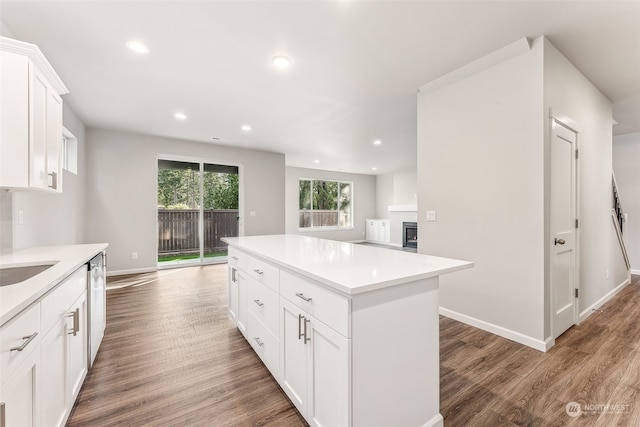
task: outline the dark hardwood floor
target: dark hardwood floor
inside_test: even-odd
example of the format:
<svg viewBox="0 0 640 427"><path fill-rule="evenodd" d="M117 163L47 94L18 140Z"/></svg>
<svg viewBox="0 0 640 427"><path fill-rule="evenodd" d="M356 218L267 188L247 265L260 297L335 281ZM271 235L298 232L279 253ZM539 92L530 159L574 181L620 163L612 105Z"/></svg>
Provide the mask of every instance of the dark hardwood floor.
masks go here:
<svg viewBox="0 0 640 427"><path fill-rule="evenodd" d="M67 425L78 426L302 426L306 424L227 316L227 271L224 265L193 267L110 279L109 287L122 287L109 290L107 299L108 311L106 334L95 363L88 375ZM440 319L441 381L441 410L446 426L640 426L640 276L634 276L632 284L584 322L565 333L548 353L543 353L444 317ZM569 417L564 408L573 400L585 409L580 417ZM618 407L603 408L606 404Z"/></svg>

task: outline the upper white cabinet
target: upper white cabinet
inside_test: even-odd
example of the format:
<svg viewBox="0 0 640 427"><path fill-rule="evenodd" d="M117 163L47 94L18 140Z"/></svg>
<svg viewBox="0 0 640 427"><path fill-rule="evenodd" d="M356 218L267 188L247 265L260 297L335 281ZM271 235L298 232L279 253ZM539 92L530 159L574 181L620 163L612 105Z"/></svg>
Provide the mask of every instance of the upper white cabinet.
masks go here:
<svg viewBox="0 0 640 427"><path fill-rule="evenodd" d="M2 65L0 72L0 157L0 187L15 189L35 189L53 192L62 192L62 104L61 95L69 92L37 46L0 36L0 61Z"/></svg>

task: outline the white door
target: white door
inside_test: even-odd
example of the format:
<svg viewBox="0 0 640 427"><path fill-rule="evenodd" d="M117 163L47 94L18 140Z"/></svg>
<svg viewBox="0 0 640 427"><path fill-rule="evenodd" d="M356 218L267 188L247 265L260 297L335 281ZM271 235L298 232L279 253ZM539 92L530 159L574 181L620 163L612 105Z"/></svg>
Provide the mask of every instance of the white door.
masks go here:
<svg viewBox="0 0 640 427"><path fill-rule="evenodd" d="M247 292L248 294L247 284L247 280L242 271L242 273L237 269L235 274L238 294L237 295L237 326L243 335L248 339L247 331L248 319Z"/></svg>
<svg viewBox="0 0 640 427"><path fill-rule="evenodd" d="M307 394L307 349L303 338L304 324L305 318L298 316L305 315L299 308L284 298L280 298L280 379L282 388L303 416L306 414Z"/></svg>
<svg viewBox="0 0 640 427"><path fill-rule="evenodd" d="M86 314L87 304L86 292L83 292L70 309L69 314L66 319L67 323L67 383L68 403L74 402L81 388L88 370L87 343L88 342Z"/></svg>
<svg viewBox="0 0 640 427"><path fill-rule="evenodd" d="M576 257L576 162L577 134L553 118L552 125L550 154L550 214L551 236L551 280L553 316L553 334L555 339L575 323L576 297L576 275L575 271Z"/></svg>
<svg viewBox="0 0 640 427"><path fill-rule="evenodd" d="M307 373L308 393L309 402L308 407L310 425L317 427L345 427L349 425L349 410L350 404L349 381L350 376L349 367L349 340L318 320L312 318L307 333L310 339L306 344L309 352L309 368Z"/></svg>
<svg viewBox="0 0 640 427"><path fill-rule="evenodd" d="M230 316L237 328L238 326L238 270L234 267L229 267L229 286L228 291L229 293L228 298L229 300L228 304L228 308Z"/></svg>
<svg viewBox="0 0 640 427"><path fill-rule="evenodd" d="M38 360L41 352L37 349L31 353L11 375L9 379L3 383L0 389L0 425L9 427L13 426L28 427L35 426L35 421L36 417L34 413L36 408L35 401L35 386L38 367Z"/></svg>
<svg viewBox="0 0 640 427"><path fill-rule="evenodd" d="M57 321L55 325L42 340L40 346L41 356L38 373L38 396L47 396L41 399L38 409L39 419L42 425L61 427L66 416L67 402L67 396L65 387L67 372L67 337L68 327L67 318L63 317Z"/></svg>

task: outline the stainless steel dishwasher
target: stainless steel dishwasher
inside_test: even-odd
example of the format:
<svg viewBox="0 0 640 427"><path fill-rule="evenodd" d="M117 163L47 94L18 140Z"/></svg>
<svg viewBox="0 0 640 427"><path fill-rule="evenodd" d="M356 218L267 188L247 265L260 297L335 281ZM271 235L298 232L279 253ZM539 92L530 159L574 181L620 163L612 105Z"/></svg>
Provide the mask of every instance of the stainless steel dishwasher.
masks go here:
<svg viewBox="0 0 640 427"><path fill-rule="evenodd" d="M106 325L106 252L101 252L89 261L88 266L88 287L87 291L88 301L88 311L89 315L88 324L88 353L88 367L92 366L103 338Z"/></svg>

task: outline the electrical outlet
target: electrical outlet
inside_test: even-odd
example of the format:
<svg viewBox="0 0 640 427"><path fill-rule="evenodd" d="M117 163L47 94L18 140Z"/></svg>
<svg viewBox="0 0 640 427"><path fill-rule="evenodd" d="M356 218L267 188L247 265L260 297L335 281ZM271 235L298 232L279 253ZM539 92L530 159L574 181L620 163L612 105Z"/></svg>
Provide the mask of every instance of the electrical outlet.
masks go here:
<svg viewBox="0 0 640 427"><path fill-rule="evenodd" d="M19 221L18 221L20 225L24 224L24 213L21 209L18 213L19 215L18 214L19 218Z"/></svg>
<svg viewBox="0 0 640 427"><path fill-rule="evenodd" d="M250 211L250 217L254 217L256 216L256 212L254 211Z"/></svg>
<svg viewBox="0 0 640 427"><path fill-rule="evenodd" d="M435 222L436 220L436 211L426 211L426 220L428 221Z"/></svg>
<svg viewBox="0 0 640 427"><path fill-rule="evenodd" d="M132 252L132 260L137 260L138 258L138 253L136 252Z"/></svg>

